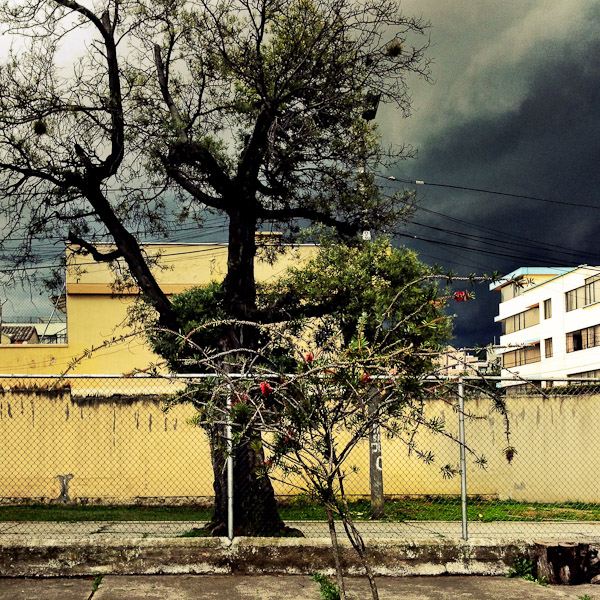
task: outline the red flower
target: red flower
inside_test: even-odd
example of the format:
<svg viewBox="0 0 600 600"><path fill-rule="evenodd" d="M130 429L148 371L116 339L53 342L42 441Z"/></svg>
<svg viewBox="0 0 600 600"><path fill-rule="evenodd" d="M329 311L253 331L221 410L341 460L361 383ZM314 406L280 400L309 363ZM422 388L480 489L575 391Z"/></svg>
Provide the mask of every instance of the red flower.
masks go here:
<svg viewBox="0 0 600 600"><path fill-rule="evenodd" d="M271 394L273 391L269 383L265 382L261 382L260 384L261 394L266 396L267 395Z"/></svg>
<svg viewBox="0 0 600 600"><path fill-rule="evenodd" d="M231 404L234 405L241 402L245 403L249 401L249 398L247 394L243 393L239 394L241 395L237 395L232 399Z"/></svg>
<svg viewBox="0 0 600 600"><path fill-rule="evenodd" d="M471 293L467 291L458 291L454 293L454 301L459 302L465 302L471 299Z"/></svg>
<svg viewBox="0 0 600 600"><path fill-rule="evenodd" d="M311 352L310 352L305 355L306 362L312 362L314 359L314 354Z"/></svg>

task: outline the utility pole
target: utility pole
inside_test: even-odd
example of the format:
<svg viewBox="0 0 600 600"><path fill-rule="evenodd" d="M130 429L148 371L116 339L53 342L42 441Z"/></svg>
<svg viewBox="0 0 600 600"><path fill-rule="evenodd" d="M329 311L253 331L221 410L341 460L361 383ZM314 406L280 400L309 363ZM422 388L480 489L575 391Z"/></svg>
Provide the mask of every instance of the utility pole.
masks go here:
<svg viewBox="0 0 600 600"><path fill-rule="evenodd" d="M371 396L368 407L369 417L375 416L369 431L369 454L370 476L371 510L371 519L380 519L385 517L382 462L381 433L377 413L379 403L378 399L379 391L375 388Z"/></svg>

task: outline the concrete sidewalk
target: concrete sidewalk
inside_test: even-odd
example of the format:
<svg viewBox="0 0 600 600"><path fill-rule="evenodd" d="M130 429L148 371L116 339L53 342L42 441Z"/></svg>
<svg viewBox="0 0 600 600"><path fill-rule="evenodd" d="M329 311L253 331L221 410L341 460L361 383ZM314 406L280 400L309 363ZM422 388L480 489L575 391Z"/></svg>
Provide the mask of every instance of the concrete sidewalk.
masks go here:
<svg viewBox="0 0 600 600"><path fill-rule="evenodd" d="M92 592L94 578L14 579L0 579L0 600L192 600L217 598L231 600L318 600L320 587L307 576L263 576L163 575L159 576L107 576L103 578L97 590ZM564 587L545 587L520 579L508 579L501 577L460 576L442 577L378 578L377 582L381 600L440 600L444 599L479 600L530 600L577 599L587 595L594 600L600 599L600 586L587 585ZM364 577L346 579L348 600L367 600L371 597L368 583Z"/></svg>
<svg viewBox="0 0 600 600"><path fill-rule="evenodd" d="M132 538L177 538L193 529L201 529L206 522L175 521L163 522L137 521L120 522L116 521L64 522L9 522L0 522L0 542L10 540L25 540L33 538L78 540L90 538L99 539ZM526 521L479 522L471 520L468 525L468 537L475 539L523 541L534 539L557 540L563 541L587 539L600 541L600 522L572 521L534 522ZM395 522L357 521L356 525L363 536L372 539L397 539L402 540L441 539L460 540L462 532L461 522L437 521L415 521ZM330 537L327 523L315 521L291 521L286 524L302 531L307 539ZM346 537L342 527L339 523L337 527L340 537Z"/></svg>
<svg viewBox="0 0 600 600"><path fill-rule="evenodd" d="M325 524L316 522L288 523L306 532L306 538L236 538L232 541L222 538L181 537L195 527L202 528L203 522L93 522L61 523L5 522L0 524L0 577L73 577L91 575L215 574L230 575L308 575L332 567L331 544ZM560 543L588 543L597 547L600 543L600 522L558 522L548 523L518 522L470 523L468 541L462 540L460 522L407 522L403 523L361 522L360 527L378 575L402 576L437 575L503 575L513 563L516 555L534 557L538 541L554 546ZM340 546L347 572L354 575L363 573L356 554L341 531Z"/></svg>

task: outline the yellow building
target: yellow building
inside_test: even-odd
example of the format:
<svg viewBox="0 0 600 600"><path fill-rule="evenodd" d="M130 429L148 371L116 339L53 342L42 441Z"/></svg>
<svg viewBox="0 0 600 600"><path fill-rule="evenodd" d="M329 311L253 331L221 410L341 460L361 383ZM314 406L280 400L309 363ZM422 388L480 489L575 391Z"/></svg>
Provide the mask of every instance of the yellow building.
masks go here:
<svg viewBox="0 0 600 600"><path fill-rule="evenodd" d="M126 336L132 332L125 324L128 309L137 296L137 289L118 289L114 287L115 275L105 263L94 263L90 257L70 254L66 277L67 344L0 345L0 373L31 375L63 373L74 360L82 357L89 350L103 346L106 341ZM205 285L214 280L221 281L226 274L227 258L227 244L147 244L143 248L150 257L158 257L158 266L154 270L160 286L166 294L171 295L199 285ZM111 343L93 352L70 370L69 374L121 374L144 368L161 360L149 348L141 334L117 343ZM266 281L279 275L289 266L302 262L317 251L315 245L290 246L273 264L257 258L255 267L257 281Z"/></svg>

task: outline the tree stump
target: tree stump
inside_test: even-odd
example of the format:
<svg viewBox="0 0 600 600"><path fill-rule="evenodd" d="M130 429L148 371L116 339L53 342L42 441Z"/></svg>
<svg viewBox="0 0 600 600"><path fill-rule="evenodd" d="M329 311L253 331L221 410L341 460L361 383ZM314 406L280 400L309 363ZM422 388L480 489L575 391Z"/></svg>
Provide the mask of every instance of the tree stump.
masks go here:
<svg viewBox="0 0 600 600"><path fill-rule="evenodd" d="M597 546L592 546L588 543L545 541L535 542L535 556L538 579L544 577L552 584L575 585L589 582L600 573L600 559L598 558L599 550Z"/></svg>

